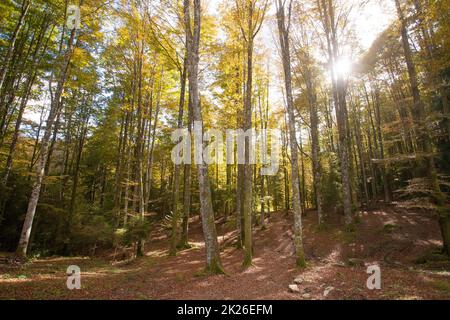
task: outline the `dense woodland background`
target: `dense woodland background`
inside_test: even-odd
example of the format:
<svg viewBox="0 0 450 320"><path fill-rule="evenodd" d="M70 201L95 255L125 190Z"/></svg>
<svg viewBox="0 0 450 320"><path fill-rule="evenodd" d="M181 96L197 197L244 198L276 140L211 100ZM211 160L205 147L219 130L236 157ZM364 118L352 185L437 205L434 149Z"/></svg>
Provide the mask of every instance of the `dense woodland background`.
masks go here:
<svg viewBox="0 0 450 320"><path fill-rule="evenodd" d="M102 250L130 248L137 257L153 245L149 233L162 223L170 233L170 255L189 247L189 218L200 216L206 245L206 265L210 272L223 272L214 220L221 219L229 222L237 232L236 246L244 249L244 267L252 264L252 229L265 227L274 213L292 211L294 215L294 239L297 265L304 266L302 214L312 208L319 224L325 227L330 219L338 216L347 230L352 230L361 218L358 212L400 201L404 208L425 210L440 225L443 253L450 254L449 194L450 190L450 2L443 0L390 0L396 10L394 20L377 38L368 50L362 50L350 17L369 1L319 0L222 0L214 16L205 8L209 1L91 0L7 0L0 3L0 250L15 252L20 256L93 255ZM197 120L202 120L205 128L275 128L283 130L281 167L276 176L259 175L260 165L174 165L171 160L171 134L175 128L189 128ZM65 25L68 4L80 5L82 27L70 30Z"/></svg>

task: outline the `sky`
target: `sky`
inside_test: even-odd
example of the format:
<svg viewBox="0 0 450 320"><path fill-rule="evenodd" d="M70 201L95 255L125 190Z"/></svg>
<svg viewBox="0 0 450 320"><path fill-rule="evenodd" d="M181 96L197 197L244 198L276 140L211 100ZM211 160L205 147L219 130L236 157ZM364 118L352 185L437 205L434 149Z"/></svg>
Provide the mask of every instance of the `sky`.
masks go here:
<svg viewBox="0 0 450 320"><path fill-rule="evenodd" d="M352 5L353 9L351 12L350 20L353 24L350 28L352 29L359 43L360 51L363 52L370 48L375 39L393 22L396 17L394 0L367 0L363 2L362 0L335 0L345 2L346 5ZM270 53L270 61L273 63L280 60L277 45L278 38L276 24L269 22L267 18L262 29L256 40L258 42L264 45ZM271 80L270 97L271 104L274 109L278 108L283 101L283 85L279 78L278 69L277 65L271 65L271 69L273 80ZM205 0L206 6L206 10L211 14L216 15L219 19L218 10L220 5L225 0ZM336 67L339 73L350 74L353 62L350 58L344 57L339 66ZM274 0L269 0L272 4L267 16L275 16ZM358 54L353 58L358 60ZM202 94L209 94L203 91ZM296 2L301 0L292 0Z"/></svg>
<svg viewBox="0 0 450 320"><path fill-rule="evenodd" d="M372 0L362 9L354 13L356 32L360 40L363 49L368 49L379 34L389 26L394 20L396 18L394 0ZM356 2L360 2L357 0L350 0Z"/></svg>
<svg viewBox="0 0 450 320"><path fill-rule="evenodd" d="M352 14L352 19L355 23L354 28L363 49L368 49L376 38L395 18L395 6L393 0L368 0L366 4L360 8L361 0L344 0L348 3L352 3L354 7ZM219 5L225 0L206 0L207 10L213 14L217 13ZM271 12L273 13L275 9L271 8Z"/></svg>

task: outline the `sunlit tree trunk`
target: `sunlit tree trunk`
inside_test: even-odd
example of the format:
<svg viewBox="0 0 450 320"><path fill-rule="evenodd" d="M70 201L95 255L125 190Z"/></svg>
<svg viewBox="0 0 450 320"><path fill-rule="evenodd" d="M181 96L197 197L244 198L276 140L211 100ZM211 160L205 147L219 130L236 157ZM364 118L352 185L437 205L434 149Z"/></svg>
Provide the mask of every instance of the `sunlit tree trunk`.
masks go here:
<svg viewBox="0 0 450 320"><path fill-rule="evenodd" d="M297 136L296 133L294 109L294 102L292 88L289 34L291 9L291 2L289 2L288 15L286 22L284 3L280 0L277 0L277 20L283 66L287 104L289 136L291 157L291 173L293 196L294 220L294 230L295 238L294 238L296 253L296 263L298 267L305 267L306 263L303 246L302 231L302 214L299 184L298 151L296 143Z"/></svg>
<svg viewBox="0 0 450 320"><path fill-rule="evenodd" d="M200 125L201 134L203 134L202 114L201 110L199 92L198 79L200 34L201 26L201 0L193 0L193 20L190 13L191 9L190 0L183 0L183 8L186 37L186 43L188 63L187 64L190 92L192 96L192 112L194 124ZM223 268L220 259L214 213L211 198L211 193L208 174L208 167L202 158L202 162L197 164L198 177L199 183L200 210L201 212L203 232L205 240L206 253L207 271L211 273L223 273Z"/></svg>
<svg viewBox="0 0 450 320"><path fill-rule="evenodd" d="M334 7L333 0L317 0L317 2L326 36L327 50L331 69L332 87L333 97L335 104L339 142L338 151L340 159L340 163L342 183L342 197L345 220L346 225L350 225L353 219L352 210L352 200L350 174L350 161L349 144L347 124L347 114L346 91L344 80L341 75L337 75L334 71L334 67L338 60L339 56L337 34Z"/></svg>

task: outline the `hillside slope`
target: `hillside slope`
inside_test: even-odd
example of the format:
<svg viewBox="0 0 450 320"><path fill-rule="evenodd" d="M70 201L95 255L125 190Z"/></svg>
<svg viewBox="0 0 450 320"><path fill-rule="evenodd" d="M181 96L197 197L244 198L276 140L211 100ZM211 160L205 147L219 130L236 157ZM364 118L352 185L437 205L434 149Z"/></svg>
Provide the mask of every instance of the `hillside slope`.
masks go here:
<svg viewBox="0 0 450 320"><path fill-rule="evenodd" d="M435 253L440 244L438 225L432 216L426 213L407 210L399 205L362 213L354 232L343 231L338 217L330 218L326 228L317 229L315 212L308 212L305 218L304 235L308 266L307 270L301 271L294 268L292 237L292 217L279 213L272 213L267 229L263 231L256 227L254 238L254 265L246 270L242 270L243 251L234 249L232 223L218 223L218 231L222 249L221 257L228 275L208 276L202 272L204 265L204 250L200 223L197 217L191 222L191 241L193 248L180 252L177 257L168 257L168 233L161 228L152 233L152 241L148 243L146 256L127 263L112 263L104 258L69 258L57 257L36 260L20 268L0 265L0 299L176 299L450 299L450 262ZM82 273L82 289L70 291L66 287L65 269L70 265L79 265ZM378 264L381 269L381 290L369 290L366 286L368 265ZM294 283L295 278L300 292L292 293L288 286Z"/></svg>

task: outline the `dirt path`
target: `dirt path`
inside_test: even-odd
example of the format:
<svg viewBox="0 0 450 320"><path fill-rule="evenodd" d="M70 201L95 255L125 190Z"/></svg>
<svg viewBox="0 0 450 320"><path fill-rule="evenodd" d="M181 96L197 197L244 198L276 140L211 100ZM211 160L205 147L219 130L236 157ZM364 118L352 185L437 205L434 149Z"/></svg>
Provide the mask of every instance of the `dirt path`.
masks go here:
<svg viewBox="0 0 450 320"><path fill-rule="evenodd" d="M450 299L450 261L441 261L438 255L430 255L432 261L425 264L418 264L417 259L440 246L439 231L436 221L427 213L410 211L397 206L369 212L363 212L354 232L343 232L337 216L330 220L326 229L317 229L315 213L311 212L306 215L304 236L309 268L303 271L296 270L294 264L292 238L292 218L281 214L272 214L268 229L263 231L256 227L254 235L254 266L244 271L241 267L243 253L232 246L234 233L230 224L219 224L218 229L222 246L221 258L228 275L210 276L203 274L204 260L204 249L200 224L198 220L193 221L191 228L191 241L193 248L182 252L176 257L167 257L168 242L166 232L159 230L154 232L146 256L124 265L113 265L105 259L73 258L52 258L37 260L19 269L0 265L0 299L222 299ZM70 265L79 265L82 273L82 289L70 291L66 287L66 268ZM377 264L381 267L382 289L372 291L366 288L367 265ZM302 278L299 287L300 293L289 293L288 286L298 277Z"/></svg>

